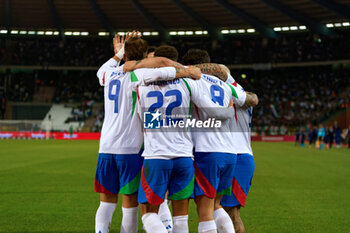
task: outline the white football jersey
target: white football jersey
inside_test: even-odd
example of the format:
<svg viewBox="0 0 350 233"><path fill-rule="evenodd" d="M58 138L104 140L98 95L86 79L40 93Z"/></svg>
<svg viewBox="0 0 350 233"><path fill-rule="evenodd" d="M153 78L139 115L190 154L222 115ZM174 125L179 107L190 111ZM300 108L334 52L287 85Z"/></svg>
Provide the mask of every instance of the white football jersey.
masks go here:
<svg viewBox="0 0 350 233"><path fill-rule="evenodd" d="M194 129L193 133L193 137L195 149L196 152L214 152L235 153L236 150L234 142L233 142L231 125L234 120L235 113L233 112L228 120L223 122L221 128L216 128L208 129L204 131L202 130ZM202 93L209 96L213 102L218 104L223 107L228 107L231 98L236 105L241 106L244 104L246 98L246 94L243 89L240 89L236 87L226 83L214 76L202 74L201 83L201 89ZM203 109L196 106L196 115L199 119L206 118L206 114Z"/></svg>
<svg viewBox="0 0 350 233"><path fill-rule="evenodd" d="M137 99L136 88L138 85L162 79L165 80L174 79L176 76L175 68L170 67L155 69L138 69L132 72L123 72L123 66L115 67L119 64L112 58L101 67L97 73L99 79L100 85L104 86L104 102L105 116L101 133L99 153L124 154L132 154L139 153L143 141L142 128L140 120L135 111Z"/></svg>
<svg viewBox="0 0 350 233"><path fill-rule="evenodd" d="M191 101L202 108L211 109L216 109L221 107L213 103L209 97L203 93L201 89L200 80L197 81L187 78L177 79L166 82L158 82L152 83L147 86L141 86L138 88L139 100L139 110L140 116L143 120L144 124L144 149L143 156L147 159L171 159L179 157L193 157L193 145L190 128L192 124L189 124L191 119L186 117L191 113ZM209 110L208 114L212 116L218 114L218 118L228 118L234 111L233 107L230 111L219 111L217 112ZM156 124L158 125L154 128L148 128L149 124ZM149 122L146 121L148 117Z"/></svg>
<svg viewBox="0 0 350 233"><path fill-rule="evenodd" d="M251 146L251 127L252 115L253 107L249 107L248 109L243 109L236 106L236 117L235 121L232 122L232 139L233 137L234 146L236 149L235 153L247 153L253 155L252 149ZM232 83L231 84L239 89L243 89L231 76L230 79Z"/></svg>

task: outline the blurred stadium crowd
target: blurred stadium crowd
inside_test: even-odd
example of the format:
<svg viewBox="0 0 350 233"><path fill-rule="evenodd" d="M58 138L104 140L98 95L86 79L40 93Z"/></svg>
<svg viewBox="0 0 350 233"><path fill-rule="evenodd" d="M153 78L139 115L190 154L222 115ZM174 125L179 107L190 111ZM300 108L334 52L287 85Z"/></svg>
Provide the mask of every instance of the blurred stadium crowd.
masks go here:
<svg viewBox="0 0 350 233"><path fill-rule="evenodd" d="M314 61L346 59L349 56L350 52L350 34L344 34L334 38L309 35L295 36L288 36L278 40L268 39L259 37L237 38L228 38L222 42L218 43L213 43L210 39L200 38L189 38L176 40L170 43L179 50L180 55L185 53L190 48L199 47L208 51L212 57L212 61L225 64L240 64L263 63ZM83 39L79 38L68 39L64 42L56 39L39 38L27 39L0 39L0 64L23 65L51 65L74 66L99 66L110 57L112 49L111 45L108 40L99 38L92 39L88 38ZM159 42L150 40L150 44L159 45Z"/></svg>
<svg viewBox="0 0 350 233"><path fill-rule="evenodd" d="M253 131L263 134L274 135L291 134L290 128L311 123L315 125L323 121L336 112L349 107L350 93L350 68L342 66L318 66L316 67L284 68L260 70L233 70L232 74L245 88L258 94L260 102L258 106L254 111L253 124ZM227 39L223 42L215 43L208 39L202 38L197 39L189 38L176 40L171 43L179 50L180 58L190 48L197 48L206 49L211 56L211 61L228 65L233 64L245 64L291 62L337 60L350 58L350 34L344 34L334 38L309 35L295 36L287 36L279 40L265 39L258 37L237 38ZM27 102L33 101L33 96L40 86L55 86L54 96L46 98L46 102L61 103L78 103L72 110L74 117L68 121L84 120L90 117L96 117L96 122L93 130L98 131L103 120L103 107L93 108L85 103L103 103L103 88L99 86L95 71L89 70L77 71L24 70L17 72L11 72L7 71L3 74L17 80L11 83L8 93L0 93L1 103L1 113L5 112L6 101ZM73 66L98 66L104 63L113 53L110 41L103 38L68 39L64 42L53 39L36 38L16 39L0 39L0 63L11 65ZM149 40L150 45L160 42Z"/></svg>

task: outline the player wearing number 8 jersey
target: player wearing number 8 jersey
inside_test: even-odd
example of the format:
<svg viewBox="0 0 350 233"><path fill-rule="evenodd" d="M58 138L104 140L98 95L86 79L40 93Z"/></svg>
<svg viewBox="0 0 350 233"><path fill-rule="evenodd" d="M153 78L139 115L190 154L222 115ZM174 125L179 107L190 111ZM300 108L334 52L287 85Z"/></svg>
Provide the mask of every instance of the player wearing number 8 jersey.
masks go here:
<svg viewBox="0 0 350 233"><path fill-rule="evenodd" d="M137 85L159 80L170 80L175 78L190 75L183 70L176 70L172 67L156 69L140 69L133 72L123 72L122 66L117 68L117 59L114 57L104 64L98 71L97 75L99 79L100 85L104 86L105 116L101 134L99 154L95 179L95 191L100 193L100 206L96 214L96 223L95 227L96 233L103 233L108 232L109 227L118 197L118 193L123 194L123 216L121 232L133 233L137 231L137 193L140 177L140 172L142 164L142 159L140 151L143 138L142 133L141 123L135 113L136 99L136 89ZM147 43L143 40L139 38L129 38L125 44L125 53L124 58L126 61L130 59L143 59L147 51Z"/></svg>
<svg viewBox="0 0 350 233"><path fill-rule="evenodd" d="M195 176L196 180L194 190L195 199L200 223L199 222L198 232L216 232L216 225L213 218L219 213L227 215L224 210L214 203L220 203L222 195L231 193L231 188L233 173L236 165L237 155L233 153L233 142L230 130L230 124L235 114L233 113L228 121L224 122L220 128L216 129L210 129L202 130L194 129L193 135L195 151L194 155L195 159ZM225 83L214 76L206 75L202 75L201 89L204 94L210 95L212 101L222 106L228 106L230 100L233 100L236 105L243 105L246 99L245 92ZM226 221L219 226L225 229L225 232L235 232L231 221ZM200 119L206 116L202 108L196 106L197 117ZM213 215L214 208L216 214ZM229 220L228 216L225 217Z"/></svg>
<svg viewBox="0 0 350 233"><path fill-rule="evenodd" d="M196 181L194 193L196 197L195 199L200 222L198 231L211 233L216 231L216 227L222 232L234 232L234 227L229 217L220 204L220 201L223 195L232 193L232 180L237 160L235 139L232 136L232 124L236 124L235 115L232 115L230 119L219 129L196 132L193 133L195 150ZM204 75L202 86L203 92L211 96L213 102L216 102L223 106L227 106L228 99L232 98L236 106L242 106L251 102L251 97L247 95L243 88L232 85L228 85L215 77ZM202 50L194 49L190 49L184 56L182 61L186 64L193 65L204 61L210 61L208 53ZM202 109L198 108L197 115L200 119L204 114Z"/></svg>

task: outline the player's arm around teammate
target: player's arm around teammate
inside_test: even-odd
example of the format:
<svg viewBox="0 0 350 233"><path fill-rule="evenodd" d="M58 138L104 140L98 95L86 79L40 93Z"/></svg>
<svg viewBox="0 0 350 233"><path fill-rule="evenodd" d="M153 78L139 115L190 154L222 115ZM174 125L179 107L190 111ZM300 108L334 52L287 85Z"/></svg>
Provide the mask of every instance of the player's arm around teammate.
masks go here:
<svg viewBox="0 0 350 233"><path fill-rule="evenodd" d="M177 62L164 57L150 57L152 58L147 58L142 60L136 61L129 61L124 64L123 68L124 72L129 71L131 71L140 68L155 68L166 67L171 66L177 68L184 67L183 65ZM213 63L202 63L204 64L199 64L195 65L196 67L200 69L201 73L217 76L222 80L225 81L227 78L227 73L224 68L223 69L221 65Z"/></svg>

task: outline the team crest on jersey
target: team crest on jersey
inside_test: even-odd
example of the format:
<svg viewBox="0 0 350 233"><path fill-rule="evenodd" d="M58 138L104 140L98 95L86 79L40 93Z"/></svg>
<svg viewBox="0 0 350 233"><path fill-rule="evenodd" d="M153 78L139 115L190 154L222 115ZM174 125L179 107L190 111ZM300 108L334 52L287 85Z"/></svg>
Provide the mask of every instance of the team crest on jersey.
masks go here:
<svg viewBox="0 0 350 233"><path fill-rule="evenodd" d="M157 129L161 128L161 114L158 109L156 112L144 112L143 123L145 129Z"/></svg>

